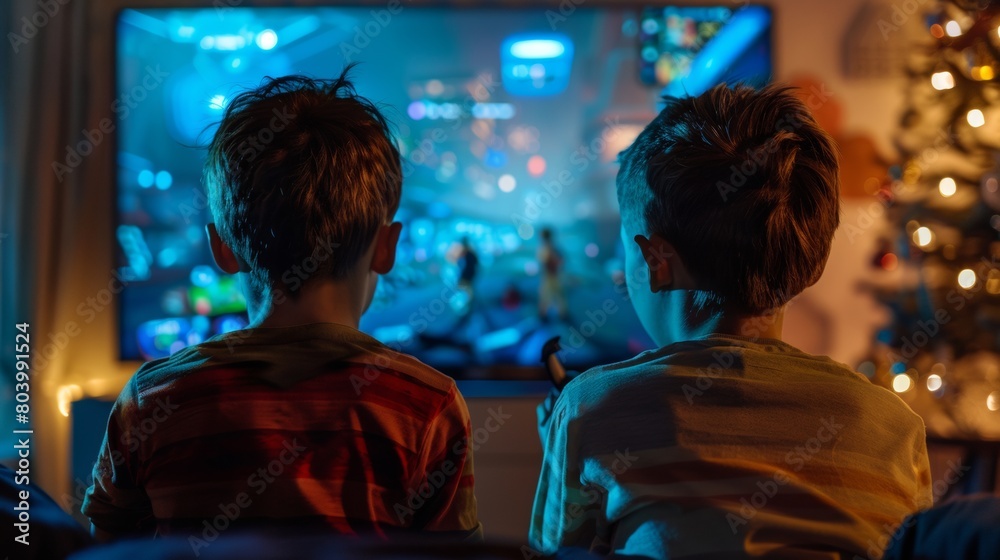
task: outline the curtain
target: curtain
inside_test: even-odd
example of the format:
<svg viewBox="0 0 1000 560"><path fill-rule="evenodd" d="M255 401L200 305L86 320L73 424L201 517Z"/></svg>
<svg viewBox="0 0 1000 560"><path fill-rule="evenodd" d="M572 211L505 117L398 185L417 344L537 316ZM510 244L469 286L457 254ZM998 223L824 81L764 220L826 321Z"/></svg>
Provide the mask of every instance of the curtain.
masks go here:
<svg viewBox="0 0 1000 560"><path fill-rule="evenodd" d="M88 47L84 34L89 13L87 2L59 0L13 0L0 7L0 27L6 34L0 70L3 80L1 103L3 111L0 219L0 387L0 460L10 463L14 452L11 430L15 428L13 391L15 372L14 344L17 324L29 323L33 364L30 383L31 481L40 484L60 503L68 488L68 420L57 412L56 394L66 375L74 340L60 341L67 312L78 290L66 289L81 279L75 268L84 256L80 253L85 240L81 235L83 201L88 194L88 176L105 164L96 151L60 179L52 163L66 161L66 146L80 141L80 132L86 127ZM50 357L44 368L36 367L43 352ZM110 151L110 142L100 148Z"/></svg>

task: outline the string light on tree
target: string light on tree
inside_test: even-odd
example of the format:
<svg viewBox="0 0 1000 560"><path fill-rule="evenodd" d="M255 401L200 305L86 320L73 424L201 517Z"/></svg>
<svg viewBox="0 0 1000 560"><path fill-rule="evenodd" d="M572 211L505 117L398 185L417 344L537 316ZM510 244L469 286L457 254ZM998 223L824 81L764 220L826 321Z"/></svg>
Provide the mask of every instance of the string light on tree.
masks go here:
<svg viewBox="0 0 1000 560"><path fill-rule="evenodd" d="M975 286L977 281L975 272L973 270L966 268L961 271L958 275L958 283L962 288L966 289L970 289Z"/></svg>
<svg viewBox="0 0 1000 560"><path fill-rule="evenodd" d="M980 262L996 262L1000 245L1000 131L995 116L1000 110L1000 1L941 0L937 2L920 2L913 20L923 23L927 35L909 45L910 57L903 65L908 89L921 94L908 96L895 139L901 156L884 181L901 187L886 210L885 226L870 261L888 285L872 286L872 294L887 306L894 319L874 336L870 353L860 361L877 365L870 378L902 396L925 420L929 434L935 427L954 426L954 434L971 439L1000 439L1000 287L1000 270L980 269ZM925 332L928 323L938 326L929 343L913 348L914 333ZM934 314L947 309L947 323ZM905 355L912 369L905 368L898 357ZM962 305L955 305L955 291L960 292Z"/></svg>
<svg viewBox="0 0 1000 560"><path fill-rule="evenodd" d="M1000 270L993 269L989 272L987 278L985 286L987 293L994 295L1000 295Z"/></svg>
<svg viewBox="0 0 1000 560"><path fill-rule="evenodd" d="M953 196L957 191L957 183L953 178L949 177L943 177L939 182L939 191L942 196L947 198Z"/></svg>
<svg viewBox="0 0 1000 560"><path fill-rule="evenodd" d="M949 71L941 71L943 72L938 72L932 75L931 79L932 85L936 90L948 90L955 87L955 82L954 77Z"/></svg>
<svg viewBox="0 0 1000 560"><path fill-rule="evenodd" d="M898 258L895 254L891 253L887 253L881 257L880 262L881 267L887 271L891 271L895 270L898 264Z"/></svg>
<svg viewBox="0 0 1000 560"><path fill-rule="evenodd" d="M967 114L967 120L968 124L974 128L982 127L985 123L985 117L983 112L979 109L971 109Z"/></svg>
<svg viewBox="0 0 1000 560"><path fill-rule="evenodd" d="M893 390L898 393L903 393L909 391L912 387L913 383L909 375L902 373L893 376L892 383Z"/></svg>
<svg viewBox="0 0 1000 560"><path fill-rule="evenodd" d="M928 390L932 391L936 391L940 389L943 385L942 378L936 374L932 374L927 377L926 383Z"/></svg>
<svg viewBox="0 0 1000 560"><path fill-rule="evenodd" d="M933 235L930 229L925 226L923 226L916 229L913 234L914 243L921 247L927 247L933 241Z"/></svg>

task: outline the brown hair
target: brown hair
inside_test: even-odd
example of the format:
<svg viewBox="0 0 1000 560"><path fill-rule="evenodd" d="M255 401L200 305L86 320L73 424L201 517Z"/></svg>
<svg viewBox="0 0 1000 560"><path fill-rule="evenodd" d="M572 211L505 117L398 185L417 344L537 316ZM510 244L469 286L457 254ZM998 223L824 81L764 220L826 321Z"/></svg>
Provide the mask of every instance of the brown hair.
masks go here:
<svg viewBox="0 0 1000 560"><path fill-rule="evenodd" d="M337 79L322 80L299 76L267 78L258 88L240 93L231 100L210 145L204 173L210 205L220 236L251 269L251 277L257 287L274 286L286 271L305 262L320 247L334 247L333 254L313 261L317 266L314 277L341 278L351 271L373 240L380 226L394 215L400 202L402 177L400 156L386 119L372 102L358 95L348 77L349 65Z"/></svg>
<svg viewBox="0 0 1000 560"><path fill-rule="evenodd" d="M706 301L756 315L779 307L819 279L829 255L833 235L839 224L839 180L837 156L832 140L817 124L803 103L787 87L772 85L757 91L751 87L719 85L697 97L664 99L666 106L620 157L621 166L617 178L618 198L624 220L640 220L649 233L658 233L675 247L682 262L707 293Z"/></svg>

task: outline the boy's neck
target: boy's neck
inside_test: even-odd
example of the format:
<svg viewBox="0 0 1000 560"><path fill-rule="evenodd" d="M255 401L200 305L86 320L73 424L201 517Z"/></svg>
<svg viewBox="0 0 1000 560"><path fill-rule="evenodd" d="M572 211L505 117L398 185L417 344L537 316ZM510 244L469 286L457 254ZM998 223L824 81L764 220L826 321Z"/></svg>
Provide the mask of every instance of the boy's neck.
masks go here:
<svg viewBox="0 0 1000 560"><path fill-rule="evenodd" d="M759 315L749 315L736 313L724 312L720 315L717 323L712 330L713 333L746 337L754 339L768 339L781 340L784 314L784 307Z"/></svg>
<svg viewBox="0 0 1000 560"><path fill-rule="evenodd" d="M333 323L357 328L367 303L367 295L353 282L340 282L329 281L318 283L311 283L301 286L293 299L288 291L276 296L273 292L257 296L257 301L248 301L248 309L251 319L251 327L266 328L286 327L317 323Z"/></svg>

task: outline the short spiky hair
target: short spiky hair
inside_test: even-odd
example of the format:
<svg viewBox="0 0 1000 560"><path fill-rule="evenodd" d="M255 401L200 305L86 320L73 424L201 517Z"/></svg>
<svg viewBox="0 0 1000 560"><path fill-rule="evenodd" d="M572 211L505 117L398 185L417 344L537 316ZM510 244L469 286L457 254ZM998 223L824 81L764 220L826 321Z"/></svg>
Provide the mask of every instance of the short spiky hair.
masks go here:
<svg viewBox="0 0 1000 560"><path fill-rule="evenodd" d="M211 210L221 237L251 269L251 277L258 288L277 286L283 275L296 266L303 267L312 277L341 278L351 271L374 238L380 225L393 216L399 205L402 179L400 157L387 121L373 103L357 94L348 77L349 65L337 79L323 80L299 76L267 78L258 88L240 93L231 100L210 145L204 173Z"/></svg>
<svg viewBox="0 0 1000 560"><path fill-rule="evenodd" d="M660 234L676 248L683 263L708 294L708 301L756 315L777 308L818 280L828 259L833 235L839 223L839 176L837 156L832 140L817 124L803 103L786 87L772 85L758 91L750 87L719 85L699 96L686 98L665 98L666 107L620 157L621 165L617 178L618 197L623 219L643 224L648 232Z"/></svg>

